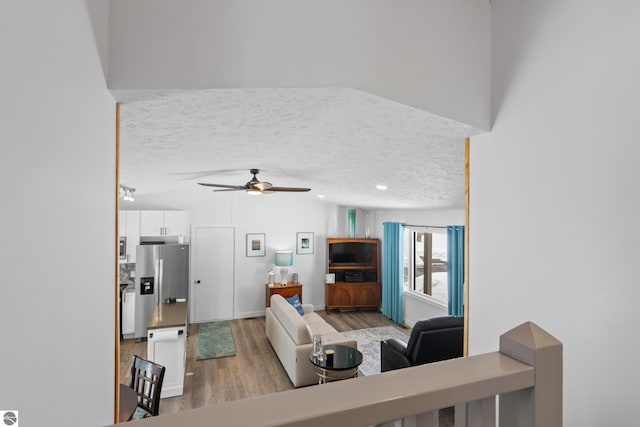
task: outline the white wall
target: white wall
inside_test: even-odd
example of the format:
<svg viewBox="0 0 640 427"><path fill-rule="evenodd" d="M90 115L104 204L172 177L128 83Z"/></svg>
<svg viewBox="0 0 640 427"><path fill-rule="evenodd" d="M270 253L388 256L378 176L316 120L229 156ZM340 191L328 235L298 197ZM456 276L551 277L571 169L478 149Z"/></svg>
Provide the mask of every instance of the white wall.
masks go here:
<svg viewBox="0 0 640 427"><path fill-rule="evenodd" d="M403 323L409 327L412 327L417 321L434 317L444 316L448 315L448 309L447 305L434 300L425 296L421 295L416 292L404 292L403 310L404 318Z"/></svg>
<svg viewBox="0 0 640 427"><path fill-rule="evenodd" d="M637 196L640 179L638 133L640 110L640 25L640 3L621 0L607 2L558 0L493 0L493 89L495 120L492 132L471 140L470 283L470 350L474 354L498 349L498 335L529 319L559 338L564 343L564 426L628 426L637 424L637 386L640 376L636 361L640 348L636 337L640 316L636 306L639 295L637 261L640 257L640 201Z"/></svg>
<svg viewBox="0 0 640 427"><path fill-rule="evenodd" d="M196 225L232 225L236 227L235 256L235 318L251 317L264 315L265 302L264 287L269 269L273 267L275 250L294 250L294 265L289 273L297 272L303 286L303 298L305 303L311 303L318 309L324 308L325 302L324 275L326 271L326 237L348 237L347 207L301 198L296 195L283 193L253 197L241 192L208 195L196 204L189 200L182 198L180 193L167 192L157 196L155 200L146 200L147 204L168 209L186 210L189 227ZM356 238L364 238L369 227L370 237L382 239L382 222L387 221L398 221L421 225L441 226L464 223L464 210L394 211L380 211L374 212L356 207ZM411 325L417 320L447 314L446 307L414 298L406 302L406 324ZM267 252L265 257L246 257L245 240L247 233L266 233ZM296 236L297 232L313 232L315 243L314 254L299 255L295 253Z"/></svg>
<svg viewBox="0 0 640 427"><path fill-rule="evenodd" d="M376 218L375 213L367 209L343 206L333 205L330 209L329 217L327 219L327 237L349 237L349 226L348 211L352 209L356 210L355 223L355 233L354 238L374 238Z"/></svg>
<svg viewBox="0 0 640 427"><path fill-rule="evenodd" d="M324 277L326 270L326 226L334 205L307 199L303 202L294 194L281 193L270 195L250 196L242 192L221 195L215 194L198 206L189 207L188 214L190 224L223 224L236 226L235 257L235 282L236 302L234 318L261 316L265 313L265 285L268 271L274 266L275 250L292 250L294 254L294 263L289 272L297 272L303 287L303 302L312 304L317 308L324 308L325 302ZM265 257L246 257L246 246L245 241L247 233L265 233L267 251ZM314 232L314 254L296 254L297 232Z"/></svg>
<svg viewBox="0 0 640 427"><path fill-rule="evenodd" d="M401 2L386 0L271 0L267 2L252 0L113 0L110 69L110 89L280 87L352 87L484 129L489 127L490 34L489 30L490 6L488 0L436 0Z"/></svg>
<svg viewBox="0 0 640 427"><path fill-rule="evenodd" d="M32 0L0 3L0 51L3 57L0 72L0 136L2 151L0 158L0 180L4 187L0 218L3 225L0 259L2 278L0 305L0 340L2 347L0 366L0 410L18 409L22 425L92 426L113 423L115 303L115 105L107 91L98 45L104 46L106 33L92 31L86 2L78 0L56 2ZM91 10L94 21L107 22L106 10L99 5Z"/></svg>
<svg viewBox="0 0 640 427"><path fill-rule="evenodd" d="M234 318L262 316L265 310L265 286L268 271L274 267L275 250L293 250L295 263L288 273L298 273L300 282L303 286L303 301L314 305L317 310L325 307L325 295L324 276L326 272L326 237L348 237L347 208L294 194L281 193L270 195L250 196L243 192L208 194L196 203L179 192L165 192L143 200L144 205L160 209L183 210L187 212L188 227L195 225L229 225L235 227L235 303ZM267 250L265 257L246 257L246 233L265 233ZM365 237L368 223L373 231L374 213L357 207L356 228L356 237L361 238ZM314 254L296 254L297 232L314 232ZM138 209L141 197L134 202L127 204L127 208ZM277 272L276 280L280 279Z"/></svg>

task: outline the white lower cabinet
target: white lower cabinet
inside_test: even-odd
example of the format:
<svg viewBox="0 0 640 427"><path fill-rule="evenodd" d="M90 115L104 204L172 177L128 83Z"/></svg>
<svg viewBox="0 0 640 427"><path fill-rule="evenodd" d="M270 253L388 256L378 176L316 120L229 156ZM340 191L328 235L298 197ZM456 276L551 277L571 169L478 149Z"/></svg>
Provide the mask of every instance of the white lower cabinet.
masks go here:
<svg viewBox="0 0 640 427"><path fill-rule="evenodd" d="M127 228L127 211L120 210L119 213L119 236L122 237L126 236Z"/></svg>
<svg viewBox="0 0 640 427"><path fill-rule="evenodd" d="M186 326L181 327L173 327L154 329L149 329L147 339L147 355L148 359L165 367L165 372L161 394L161 398L183 395L186 355Z"/></svg>
<svg viewBox="0 0 640 427"><path fill-rule="evenodd" d="M123 291L122 294L122 319L121 332L125 339L130 337L126 336L135 333L135 291Z"/></svg>
<svg viewBox="0 0 640 427"><path fill-rule="evenodd" d="M140 211L131 211L121 210L119 213L119 237L125 237L126 238L124 250L125 257L119 260L120 263L135 263L136 247L140 242Z"/></svg>

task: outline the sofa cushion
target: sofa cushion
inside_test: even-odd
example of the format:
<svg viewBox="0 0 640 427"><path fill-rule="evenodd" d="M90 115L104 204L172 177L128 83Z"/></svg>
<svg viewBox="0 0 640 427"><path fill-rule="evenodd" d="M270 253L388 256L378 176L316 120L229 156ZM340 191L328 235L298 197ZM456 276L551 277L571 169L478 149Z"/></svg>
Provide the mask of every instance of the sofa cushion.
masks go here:
<svg viewBox="0 0 640 427"><path fill-rule="evenodd" d="M348 339L341 333L334 330L333 332L325 333L322 337L322 341L323 345L332 344L338 344L345 345L350 347L357 348L357 341L354 339Z"/></svg>
<svg viewBox="0 0 640 427"><path fill-rule="evenodd" d="M285 330L297 346L298 345L311 343L311 338L307 329L307 325L303 317L297 311L285 298L275 293L271 298L271 309L274 315L282 325ZM307 316L316 313L309 313L304 316Z"/></svg>
<svg viewBox="0 0 640 427"><path fill-rule="evenodd" d="M265 312L266 336L295 388L318 383L318 378L313 366L309 361L309 355L312 350L311 338L313 334L321 334L323 344L341 344L357 348L357 341L346 338L343 334L338 332L318 314L313 312L313 306L309 304L302 304L305 315L301 316L280 294L271 296L271 305Z"/></svg>
<svg viewBox="0 0 640 427"><path fill-rule="evenodd" d="M324 320L321 316L314 312L303 315L303 318L307 325L310 334L317 334L324 335L329 333L336 332L334 328Z"/></svg>
<svg viewBox="0 0 640 427"><path fill-rule="evenodd" d="M297 311L300 315L303 315L304 313L299 297L297 294L296 294L291 297L286 299Z"/></svg>

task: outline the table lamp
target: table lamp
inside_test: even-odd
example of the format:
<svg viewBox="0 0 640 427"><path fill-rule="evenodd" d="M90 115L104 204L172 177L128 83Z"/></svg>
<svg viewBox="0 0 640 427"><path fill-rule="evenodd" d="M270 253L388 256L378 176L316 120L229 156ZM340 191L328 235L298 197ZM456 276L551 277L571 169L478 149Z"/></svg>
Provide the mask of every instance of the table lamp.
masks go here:
<svg viewBox="0 0 640 427"><path fill-rule="evenodd" d="M293 251L276 251L275 256L275 265L280 267L280 281L282 286L286 286L288 279L288 268L285 267L291 267L293 262Z"/></svg>

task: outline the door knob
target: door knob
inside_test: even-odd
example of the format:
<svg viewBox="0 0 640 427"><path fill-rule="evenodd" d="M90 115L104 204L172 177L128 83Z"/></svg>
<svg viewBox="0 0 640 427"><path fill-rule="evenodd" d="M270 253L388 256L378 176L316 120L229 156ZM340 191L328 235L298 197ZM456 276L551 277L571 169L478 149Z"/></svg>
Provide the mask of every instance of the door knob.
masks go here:
<svg viewBox="0 0 640 427"><path fill-rule="evenodd" d="M201 282L202 281L198 280L197 279L196 284L200 284Z"/></svg>

